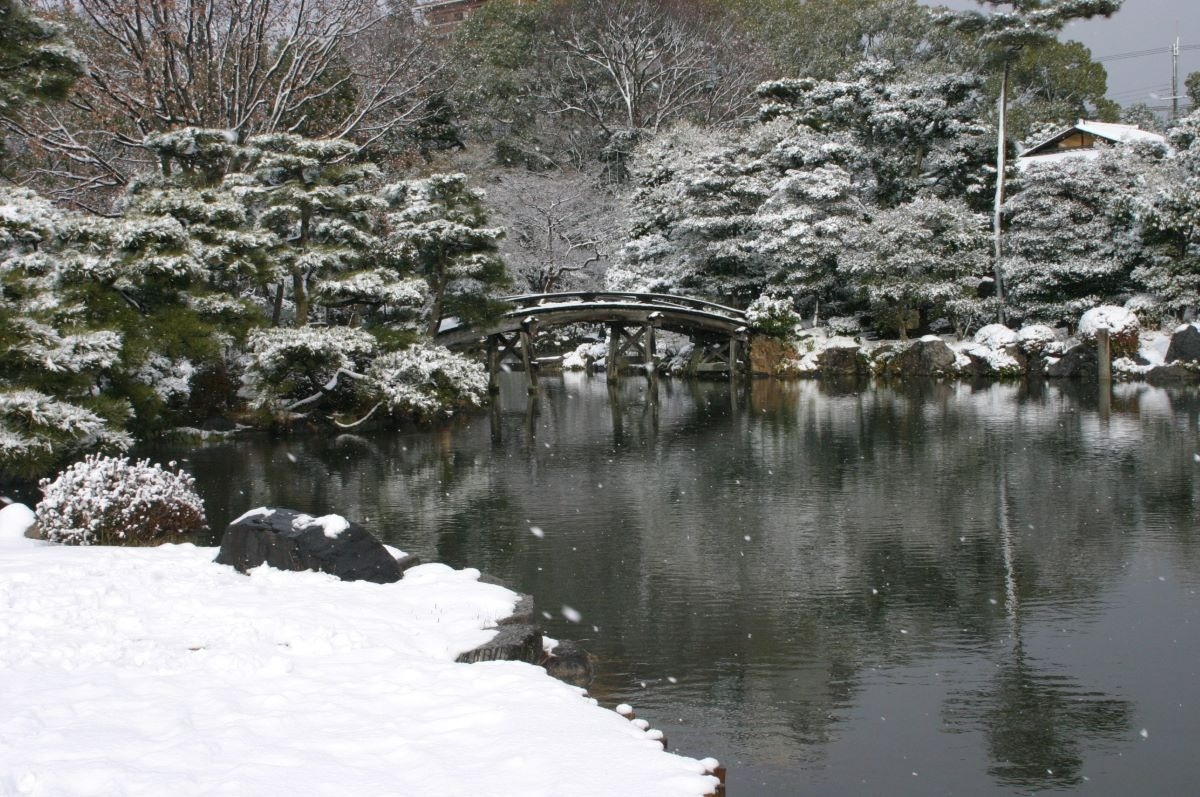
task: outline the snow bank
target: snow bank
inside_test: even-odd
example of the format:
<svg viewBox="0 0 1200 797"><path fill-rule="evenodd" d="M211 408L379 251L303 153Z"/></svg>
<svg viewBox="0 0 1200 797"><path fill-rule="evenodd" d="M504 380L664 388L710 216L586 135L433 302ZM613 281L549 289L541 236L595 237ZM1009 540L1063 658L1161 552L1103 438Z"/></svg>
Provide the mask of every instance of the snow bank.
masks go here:
<svg viewBox="0 0 1200 797"><path fill-rule="evenodd" d="M35 523L36 517L33 511L23 504L16 503L0 508L0 548L26 545L27 541L24 537L26 530Z"/></svg>
<svg viewBox="0 0 1200 797"><path fill-rule="evenodd" d="M398 584L346 583L326 574L257 569L248 577L212 562L216 550L185 545L144 548L65 547L17 538L27 519L11 506L0 513L0 684L0 794L111 795L411 794L432 797L471 794L558 795L566 788L575 797L703 795L716 785L700 761L668 754L646 732L536 667L518 663L454 664L455 655L490 639L485 628L514 609L515 593L477 580L478 573L429 564L412 568Z"/></svg>

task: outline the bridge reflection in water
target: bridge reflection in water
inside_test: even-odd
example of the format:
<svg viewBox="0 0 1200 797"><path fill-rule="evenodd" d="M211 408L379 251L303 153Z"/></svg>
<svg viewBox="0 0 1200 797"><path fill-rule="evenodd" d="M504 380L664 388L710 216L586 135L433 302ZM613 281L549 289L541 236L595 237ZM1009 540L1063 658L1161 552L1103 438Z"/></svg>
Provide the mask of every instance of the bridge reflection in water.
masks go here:
<svg viewBox="0 0 1200 797"><path fill-rule="evenodd" d="M513 307L489 325L473 326L448 319L435 338L437 343L451 348L486 351L491 391L497 390L497 374L502 370L524 370L530 392L537 390L537 344L540 331L554 327L578 324L595 324L607 327L608 343L604 366L609 383L615 383L623 370L640 369L652 380L658 373L657 332L664 331L687 335L694 346L686 368L687 374L726 374L733 378L749 372L749 343L751 326L743 310L699 299L664 294L586 291L520 295L504 299Z"/></svg>

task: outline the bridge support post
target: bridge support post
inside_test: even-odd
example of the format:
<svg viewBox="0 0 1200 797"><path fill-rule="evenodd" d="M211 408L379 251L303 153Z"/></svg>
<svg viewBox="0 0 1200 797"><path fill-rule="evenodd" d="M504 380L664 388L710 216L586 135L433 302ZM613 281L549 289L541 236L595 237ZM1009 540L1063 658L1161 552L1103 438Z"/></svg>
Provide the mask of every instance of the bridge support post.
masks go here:
<svg viewBox="0 0 1200 797"><path fill-rule="evenodd" d="M650 313L649 320L645 323L642 338L644 362L647 377L652 383L656 381L658 375L656 357L656 324L662 317L661 312Z"/></svg>
<svg viewBox="0 0 1200 797"><path fill-rule="evenodd" d="M487 358L488 380L488 390L490 394L497 394L499 390L498 374L500 366L500 344L498 335L490 335L487 339Z"/></svg>
<svg viewBox="0 0 1200 797"><path fill-rule="evenodd" d="M520 346L522 362L527 378L527 391L531 394L537 393L538 389L536 356L533 342L537 332L537 319L531 316L522 321L522 329L520 333Z"/></svg>
<svg viewBox="0 0 1200 797"><path fill-rule="evenodd" d="M620 323L612 323L608 324L609 335L608 348L605 366L607 384L617 384L619 377L619 363L620 344L623 328Z"/></svg>

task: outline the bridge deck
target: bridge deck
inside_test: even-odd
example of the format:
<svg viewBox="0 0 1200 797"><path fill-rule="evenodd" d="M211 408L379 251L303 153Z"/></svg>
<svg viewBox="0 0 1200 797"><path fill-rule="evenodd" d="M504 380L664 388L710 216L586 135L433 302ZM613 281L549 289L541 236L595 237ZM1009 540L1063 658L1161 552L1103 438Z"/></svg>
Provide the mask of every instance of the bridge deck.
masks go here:
<svg viewBox="0 0 1200 797"><path fill-rule="evenodd" d="M522 295L505 299L516 306L489 325L476 327L451 322L444 324L435 339L440 344L447 346L465 346L492 335L513 333L524 329L531 320L542 328L575 323L605 323L652 324L659 329L687 334L710 334L716 336L746 338L748 322L744 311L704 300L661 294L588 291Z"/></svg>

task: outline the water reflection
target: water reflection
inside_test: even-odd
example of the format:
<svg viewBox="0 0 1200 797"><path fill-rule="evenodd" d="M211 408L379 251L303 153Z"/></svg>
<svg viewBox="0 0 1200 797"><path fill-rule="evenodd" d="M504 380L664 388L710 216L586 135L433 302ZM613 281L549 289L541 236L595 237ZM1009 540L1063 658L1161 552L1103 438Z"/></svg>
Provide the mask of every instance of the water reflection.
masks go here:
<svg viewBox="0 0 1200 797"><path fill-rule="evenodd" d="M504 382L497 407L434 432L243 441L160 456L187 457L215 522L268 502L358 517L400 548L455 565L480 567L537 596L552 635L583 640L604 661L594 696L632 703L686 753L716 755L729 763L731 794L993 793L1070 788L1086 779L1100 793L1154 792L1193 764L1145 741L1135 726L1156 725L1200 733L1197 635L1178 631L1200 621L1196 520L1197 394L1117 384L1106 407L1094 390L1078 385L929 383L878 387L824 382L696 383L627 379L610 388L601 380L569 375L541 381L541 395L529 397L518 377ZM1152 683L1142 676L1147 645L1166 662ZM557 612L564 603L584 613L575 625ZM1193 707L1186 719L1169 713L1182 704Z"/></svg>

